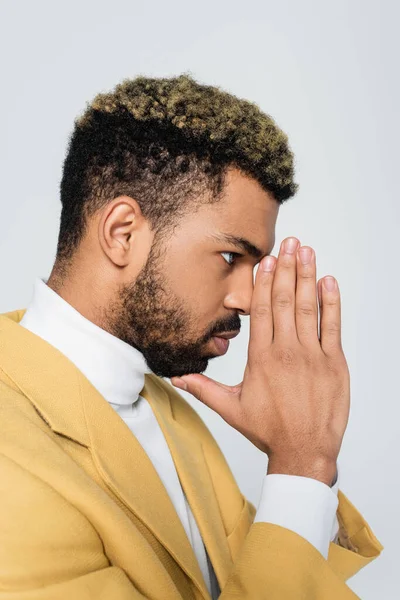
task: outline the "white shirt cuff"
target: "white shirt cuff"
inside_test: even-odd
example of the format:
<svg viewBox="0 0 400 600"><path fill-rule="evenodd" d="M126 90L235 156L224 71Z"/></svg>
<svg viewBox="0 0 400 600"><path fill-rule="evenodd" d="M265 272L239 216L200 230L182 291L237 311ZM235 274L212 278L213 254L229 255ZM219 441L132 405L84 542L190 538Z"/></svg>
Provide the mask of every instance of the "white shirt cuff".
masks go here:
<svg viewBox="0 0 400 600"><path fill-rule="evenodd" d="M339 467L337 467L338 476L335 484L331 487L320 481L309 477L281 474L267 474L264 480L260 499L254 522L267 522L279 525L295 532L314 545L327 560L330 541L337 541L337 533L339 529L336 513L339 502L338 498L339 480Z"/></svg>
<svg viewBox="0 0 400 600"><path fill-rule="evenodd" d="M331 541L335 543L339 542L338 541L339 523L337 517L337 509L335 512L334 518L331 535ZM339 485L339 481L340 475L339 466L337 463L337 479L334 485L331 486L331 490L336 494L336 497L338 495Z"/></svg>

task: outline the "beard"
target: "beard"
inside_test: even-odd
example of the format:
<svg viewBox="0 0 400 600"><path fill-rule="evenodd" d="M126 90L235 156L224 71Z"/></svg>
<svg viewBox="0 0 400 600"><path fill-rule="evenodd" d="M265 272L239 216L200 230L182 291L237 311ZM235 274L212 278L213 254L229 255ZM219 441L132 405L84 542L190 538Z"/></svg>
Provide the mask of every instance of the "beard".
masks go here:
<svg viewBox="0 0 400 600"><path fill-rule="evenodd" d="M215 323L201 336L195 334L199 316L191 312L182 299L178 297L170 290L162 268L162 248L159 243L154 242L145 265L134 282L120 286L116 301L107 309L106 320L111 328L111 333L141 352L150 370L156 375L169 378L192 373L201 373L207 369L209 359L216 358L214 354L204 352L204 346L212 336L222 332L240 329L240 318L236 315L231 317L229 321Z"/></svg>

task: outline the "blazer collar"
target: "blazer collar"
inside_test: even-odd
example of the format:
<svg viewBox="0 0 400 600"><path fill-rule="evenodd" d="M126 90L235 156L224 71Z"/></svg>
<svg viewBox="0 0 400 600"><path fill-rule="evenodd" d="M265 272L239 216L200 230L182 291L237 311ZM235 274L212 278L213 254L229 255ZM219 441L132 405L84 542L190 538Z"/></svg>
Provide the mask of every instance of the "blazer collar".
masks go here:
<svg viewBox="0 0 400 600"><path fill-rule="evenodd" d="M54 347L19 324L26 309L20 309L0 315L0 367L32 403L54 432L65 436L89 448L96 466L102 478L115 494L153 533L193 581L205 598L210 598L196 557L170 498L155 468L144 449L128 427L100 393L71 361ZM175 419L170 397L155 374L145 374L145 386L140 393L150 404L168 445L184 491L192 510L222 590L233 565L216 497L201 443Z"/></svg>

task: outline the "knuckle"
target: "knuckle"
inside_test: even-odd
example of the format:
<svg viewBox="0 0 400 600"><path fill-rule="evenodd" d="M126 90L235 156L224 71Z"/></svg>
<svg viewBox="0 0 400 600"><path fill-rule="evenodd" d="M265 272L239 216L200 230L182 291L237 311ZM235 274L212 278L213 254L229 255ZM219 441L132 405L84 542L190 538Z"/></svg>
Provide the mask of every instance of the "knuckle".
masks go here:
<svg viewBox="0 0 400 600"><path fill-rule="evenodd" d="M339 348L337 353L335 353L327 357L325 363L326 370L328 371L330 376L336 381L341 381L344 386L348 385L350 378L350 374L347 362L343 352Z"/></svg>
<svg viewBox="0 0 400 600"><path fill-rule="evenodd" d="M296 308L296 312L301 316L309 317L310 316L314 317L316 313L316 309L314 305L310 303L306 303L302 303L297 305Z"/></svg>
<svg viewBox="0 0 400 600"><path fill-rule="evenodd" d="M313 269L311 268L303 268L298 271L298 275L301 279L310 280L315 278L315 273ZM309 265L301 265L304 267L310 267L310 263Z"/></svg>
<svg viewBox="0 0 400 600"><path fill-rule="evenodd" d="M327 368L330 374L331 375L332 375L334 379L337 379L341 377L342 371L342 367L337 361L329 360L327 362Z"/></svg>
<svg viewBox="0 0 400 600"><path fill-rule="evenodd" d="M252 364L257 367L259 367L265 365L269 363L271 358L270 352L267 350L262 350L260 351L252 352L250 356L249 356L251 364Z"/></svg>
<svg viewBox="0 0 400 600"><path fill-rule="evenodd" d="M269 316L270 316L271 312L271 306L268 304L260 304L255 307L254 312L254 317L257 319L264 319Z"/></svg>
<svg viewBox="0 0 400 600"><path fill-rule="evenodd" d="M314 365L316 361L315 359L315 355L313 353L309 352L305 352L303 355L303 359L307 367L310 367Z"/></svg>
<svg viewBox="0 0 400 600"><path fill-rule="evenodd" d="M296 353L292 348L286 346L284 347L280 346L275 349L274 354L276 360L286 367L291 367L297 362L297 358Z"/></svg>
<svg viewBox="0 0 400 600"><path fill-rule="evenodd" d="M330 336L337 336L341 331L341 326L339 322L335 321L329 321L329 322L325 324L324 333L325 333Z"/></svg>
<svg viewBox="0 0 400 600"><path fill-rule="evenodd" d="M273 297L273 305L279 308L287 308L291 306L293 302L293 298L292 297L289 293L285 292L277 292Z"/></svg>
<svg viewBox="0 0 400 600"><path fill-rule="evenodd" d="M327 307L336 307L338 304L338 297L336 297L332 296L334 297L325 298L324 301L324 305Z"/></svg>

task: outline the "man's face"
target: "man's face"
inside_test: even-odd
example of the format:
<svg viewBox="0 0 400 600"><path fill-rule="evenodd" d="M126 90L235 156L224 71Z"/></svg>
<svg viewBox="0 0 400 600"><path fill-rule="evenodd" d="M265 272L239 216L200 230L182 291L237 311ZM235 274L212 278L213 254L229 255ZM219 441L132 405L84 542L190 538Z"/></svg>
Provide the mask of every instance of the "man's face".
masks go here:
<svg viewBox="0 0 400 600"><path fill-rule="evenodd" d="M223 353L213 337L219 333L238 331L241 325L239 315L249 315L253 284L253 269L262 257L272 251L275 243L275 226L280 205L255 180L245 177L236 170L229 170L224 199L213 205L206 205L181 220L170 238L157 247L157 239L152 248L145 265L134 282L121 288L112 312L113 333L142 352L151 371L162 378L206 371L208 360ZM227 241L217 239L223 236L234 236L248 241L261 251L261 256L253 256L245 249Z"/></svg>

